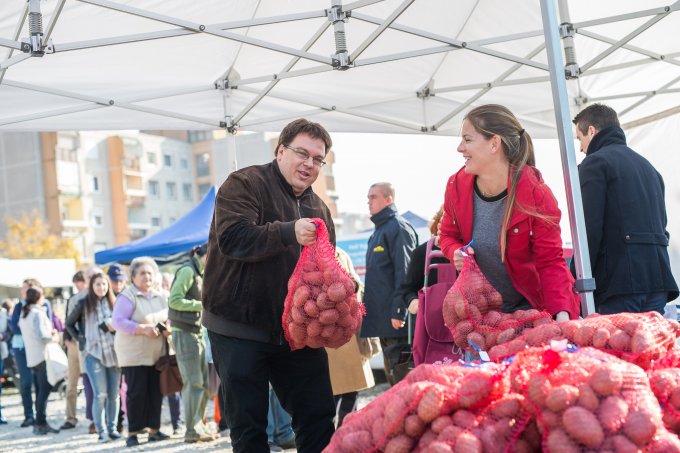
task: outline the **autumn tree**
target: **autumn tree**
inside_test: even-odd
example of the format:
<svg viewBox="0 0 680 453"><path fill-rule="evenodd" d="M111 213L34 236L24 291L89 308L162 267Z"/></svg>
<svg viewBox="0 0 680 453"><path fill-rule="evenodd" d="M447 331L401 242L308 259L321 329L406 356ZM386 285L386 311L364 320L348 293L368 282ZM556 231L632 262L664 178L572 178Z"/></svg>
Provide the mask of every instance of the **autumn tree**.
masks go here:
<svg viewBox="0 0 680 453"><path fill-rule="evenodd" d="M78 264L79 258L79 253L72 240L49 233L49 229L38 212L34 211L30 214L24 213L18 218L6 218L7 233L4 241L0 241L0 256L12 259L38 259L61 258L74 258Z"/></svg>

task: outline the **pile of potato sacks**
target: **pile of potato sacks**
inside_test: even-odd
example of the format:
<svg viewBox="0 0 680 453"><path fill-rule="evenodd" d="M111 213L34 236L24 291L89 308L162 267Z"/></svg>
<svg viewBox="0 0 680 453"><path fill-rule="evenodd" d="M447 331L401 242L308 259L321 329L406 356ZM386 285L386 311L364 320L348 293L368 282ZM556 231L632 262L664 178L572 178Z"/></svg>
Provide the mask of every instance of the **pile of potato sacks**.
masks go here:
<svg viewBox="0 0 680 453"><path fill-rule="evenodd" d="M444 366L422 365L411 371L407 377L359 411L346 417L325 451L353 453L381 452L474 453L533 452L680 452L680 439L664 426L665 417L653 392L646 372L636 365L591 347L580 348L561 342L548 347L527 348L514 356L513 360L500 363L462 363Z"/></svg>

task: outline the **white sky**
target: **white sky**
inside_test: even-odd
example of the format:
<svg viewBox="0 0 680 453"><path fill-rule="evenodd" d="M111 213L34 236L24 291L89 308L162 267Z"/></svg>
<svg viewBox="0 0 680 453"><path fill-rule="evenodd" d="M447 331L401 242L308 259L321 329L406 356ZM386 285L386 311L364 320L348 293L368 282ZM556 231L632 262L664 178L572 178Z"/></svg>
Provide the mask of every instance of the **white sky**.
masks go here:
<svg viewBox="0 0 680 453"><path fill-rule="evenodd" d="M339 212L368 213L366 197L370 184L381 181L390 181L396 188L396 204L400 212L411 211L427 219L431 218L443 201L446 180L463 165L463 159L456 149L459 142L459 137L448 137L417 135L332 133L336 158L333 170L335 180ZM571 242L567 214L567 208L558 141L554 140L534 140L537 165L547 183L557 198L562 214L562 234L564 242ZM578 153L577 162L583 157Z"/></svg>

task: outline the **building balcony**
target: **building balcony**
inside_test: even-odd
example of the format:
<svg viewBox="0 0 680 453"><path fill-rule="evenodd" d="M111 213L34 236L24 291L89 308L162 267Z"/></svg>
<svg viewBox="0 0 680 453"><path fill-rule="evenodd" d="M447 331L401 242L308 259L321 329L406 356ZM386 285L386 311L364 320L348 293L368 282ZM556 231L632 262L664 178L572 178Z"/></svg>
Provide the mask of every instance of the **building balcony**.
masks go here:
<svg viewBox="0 0 680 453"><path fill-rule="evenodd" d="M148 230L152 228L151 224L147 222L130 222L129 221L128 226L130 230L144 230L144 231Z"/></svg>
<svg viewBox="0 0 680 453"><path fill-rule="evenodd" d="M63 219L62 222L62 226L66 229L88 229L89 225L88 221L79 219Z"/></svg>

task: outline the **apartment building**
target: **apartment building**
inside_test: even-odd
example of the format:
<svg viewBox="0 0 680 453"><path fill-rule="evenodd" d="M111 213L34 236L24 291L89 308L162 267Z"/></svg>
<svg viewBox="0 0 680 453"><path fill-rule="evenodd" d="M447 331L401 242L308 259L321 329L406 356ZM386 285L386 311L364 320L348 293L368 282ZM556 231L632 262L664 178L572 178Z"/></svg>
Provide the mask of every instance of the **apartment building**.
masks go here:
<svg viewBox="0 0 680 453"><path fill-rule="evenodd" d="M22 213L37 210L46 221L51 233L72 239L81 253L82 262L91 262L95 252L129 242L165 228L190 210L213 185L219 186L233 170L247 166L272 161L276 139L261 133L230 136L221 131L130 131L116 133L106 132L34 132L0 133L0 217L16 217ZM330 153L314 188L330 207L334 217L338 219L336 203L337 198L332 170L334 156ZM4 236L5 225L0 223L0 236Z"/></svg>

